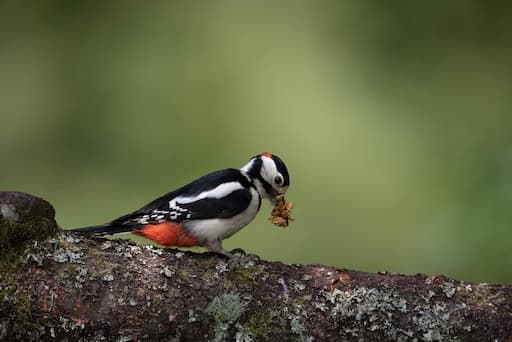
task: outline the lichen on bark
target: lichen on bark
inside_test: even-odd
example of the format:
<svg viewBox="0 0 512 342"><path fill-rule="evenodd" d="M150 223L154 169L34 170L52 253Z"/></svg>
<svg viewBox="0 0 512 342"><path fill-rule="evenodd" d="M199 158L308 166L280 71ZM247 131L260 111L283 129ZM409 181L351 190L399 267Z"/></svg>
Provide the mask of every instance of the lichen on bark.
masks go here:
<svg viewBox="0 0 512 342"><path fill-rule="evenodd" d="M320 265L290 265L277 262L251 261L232 268L224 258L212 253L195 253L138 244L125 240L97 240L66 232L60 232L40 241L29 239L18 256L23 262L7 276L2 274L0 284L0 340L22 339L115 340L157 340L190 341L232 340L243 341L290 340L304 341L358 340L373 341L499 340L507 341L512 335L512 286L467 283L440 276L415 275L411 276L382 273L373 274Z"/></svg>

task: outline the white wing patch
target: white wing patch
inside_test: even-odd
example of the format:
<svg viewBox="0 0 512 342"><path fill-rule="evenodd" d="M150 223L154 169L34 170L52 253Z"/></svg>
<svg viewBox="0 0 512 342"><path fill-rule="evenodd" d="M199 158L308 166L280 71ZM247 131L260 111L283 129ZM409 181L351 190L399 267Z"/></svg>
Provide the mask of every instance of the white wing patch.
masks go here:
<svg viewBox="0 0 512 342"><path fill-rule="evenodd" d="M170 213L170 211L160 210L156 209L151 212L151 214L147 214L133 219L132 222L136 222L136 223L144 225L147 224L156 224L164 222L166 220Z"/></svg>
<svg viewBox="0 0 512 342"><path fill-rule="evenodd" d="M210 190L205 191L195 196L189 197L185 197L179 196L169 201L170 219L172 220L176 220L184 215L187 220L191 217L191 213L186 209L179 206L179 203L186 204L195 202L202 199L209 198L217 198L217 199L225 197L235 191L241 189L245 189L241 183L235 181L221 184L215 188Z"/></svg>
<svg viewBox="0 0 512 342"><path fill-rule="evenodd" d="M239 189L244 189L243 185L237 181L225 183L219 185L215 188L201 193L195 197L180 198L179 202L184 203L190 203L201 199L208 198L218 198L216 199L222 198Z"/></svg>
<svg viewBox="0 0 512 342"><path fill-rule="evenodd" d="M187 209L181 207L176 204L176 199L172 199L174 200L169 201L169 211L170 209L169 216L170 220L177 220L178 218L186 213L186 218L190 218L191 214L189 213Z"/></svg>
<svg viewBox="0 0 512 342"><path fill-rule="evenodd" d="M241 183L235 181L221 184L215 188L190 197L179 196L169 201L169 210L154 209L151 213L140 216L127 221L127 223L136 223L144 225L147 224L157 224L168 220L177 221L191 218L191 214L189 210L180 206L179 204L185 204L192 203L199 200L207 198L217 198L217 199L225 197L235 191L241 189L245 189Z"/></svg>

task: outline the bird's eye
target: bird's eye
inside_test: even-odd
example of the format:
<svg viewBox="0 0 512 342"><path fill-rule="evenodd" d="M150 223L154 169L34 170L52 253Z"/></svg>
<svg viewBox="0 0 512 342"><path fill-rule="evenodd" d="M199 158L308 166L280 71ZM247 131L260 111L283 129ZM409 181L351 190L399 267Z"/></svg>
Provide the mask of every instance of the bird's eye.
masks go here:
<svg viewBox="0 0 512 342"><path fill-rule="evenodd" d="M280 185L283 181L282 177L278 176L276 176L274 180L275 182L275 184Z"/></svg>

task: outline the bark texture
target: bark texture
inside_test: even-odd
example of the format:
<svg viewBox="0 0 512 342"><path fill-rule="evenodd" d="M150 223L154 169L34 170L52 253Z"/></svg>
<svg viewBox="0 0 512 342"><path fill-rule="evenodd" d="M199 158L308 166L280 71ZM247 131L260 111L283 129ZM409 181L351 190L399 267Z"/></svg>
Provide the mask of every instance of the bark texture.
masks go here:
<svg viewBox="0 0 512 342"><path fill-rule="evenodd" d="M464 341L512 341L512 287L461 282L441 276L382 274L372 274L319 265L289 265L278 262L252 261L230 268L225 259L210 253L194 253L137 244L122 240L91 240L79 235L61 231L48 237L25 241L26 245L16 258L8 258L10 265L4 264L0 279L0 340L110 340L221 341L226 340L249 341L340 341L415 341L459 340ZM2 231L12 232L13 219L0 221ZM11 203L10 210L29 212ZM48 227L50 235L56 228ZM19 227L22 221L15 221Z"/></svg>

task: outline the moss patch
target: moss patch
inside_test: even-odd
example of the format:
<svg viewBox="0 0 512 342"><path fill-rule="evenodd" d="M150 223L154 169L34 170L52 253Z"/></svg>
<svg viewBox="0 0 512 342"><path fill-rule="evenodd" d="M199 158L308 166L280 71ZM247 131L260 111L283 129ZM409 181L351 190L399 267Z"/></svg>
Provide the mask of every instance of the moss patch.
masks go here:
<svg viewBox="0 0 512 342"><path fill-rule="evenodd" d="M17 222L14 221L10 222L0 216L0 271L6 272L10 272L18 267L19 256L24 250L28 241L33 240L42 241L51 235L56 231L56 225L54 221L44 218L22 217L23 221Z"/></svg>
<svg viewBox="0 0 512 342"><path fill-rule="evenodd" d="M271 330L275 328L274 319L276 315L276 311L273 309L266 306L254 311L250 318L245 327L251 334L258 338L262 338L268 335Z"/></svg>
<svg viewBox="0 0 512 342"><path fill-rule="evenodd" d="M0 297L2 301L2 306L0 312L0 324L3 318L4 320L14 319L19 326L30 327L31 311L31 300L28 294L20 292L18 284L15 275L12 273L5 273L0 276Z"/></svg>
<svg viewBox="0 0 512 342"><path fill-rule="evenodd" d="M0 203L0 271L9 272L17 268L18 257L25 249L27 242L34 240L38 241L42 241L55 234L58 229L54 217L54 210L46 201L33 197L27 194L1 192L3 200Z"/></svg>
<svg viewBox="0 0 512 342"><path fill-rule="evenodd" d="M234 282L238 285L255 285L259 283L264 276L265 278L266 274L265 267L262 265L255 266L239 267L231 270L228 274L229 279Z"/></svg>

